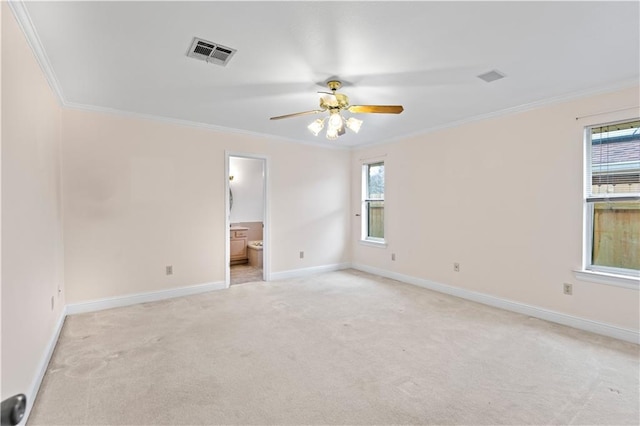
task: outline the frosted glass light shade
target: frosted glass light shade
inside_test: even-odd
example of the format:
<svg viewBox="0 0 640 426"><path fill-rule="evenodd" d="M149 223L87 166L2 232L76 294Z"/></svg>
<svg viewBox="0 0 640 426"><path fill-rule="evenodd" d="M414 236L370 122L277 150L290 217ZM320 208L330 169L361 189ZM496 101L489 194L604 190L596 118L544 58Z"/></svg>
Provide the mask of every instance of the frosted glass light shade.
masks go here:
<svg viewBox="0 0 640 426"><path fill-rule="evenodd" d="M342 127L343 127L343 120L342 116L338 113L332 113L329 118L328 123L329 129L335 129L336 131Z"/></svg>
<svg viewBox="0 0 640 426"><path fill-rule="evenodd" d="M358 133L360 129L363 122L362 120L357 119L353 117L350 117L346 122L346 126L351 130L356 133Z"/></svg>
<svg viewBox="0 0 640 426"><path fill-rule="evenodd" d="M338 137L338 130L336 129L332 129L330 126L327 130L326 134L326 138L329 140L336 140Z"/></svg>
<svg viewBox="0 0 640 426"><path fill-rule="evenodd" d="M309 124L308 128L316 137L324 127L324 120L322 119L318 119Z"/></svg>

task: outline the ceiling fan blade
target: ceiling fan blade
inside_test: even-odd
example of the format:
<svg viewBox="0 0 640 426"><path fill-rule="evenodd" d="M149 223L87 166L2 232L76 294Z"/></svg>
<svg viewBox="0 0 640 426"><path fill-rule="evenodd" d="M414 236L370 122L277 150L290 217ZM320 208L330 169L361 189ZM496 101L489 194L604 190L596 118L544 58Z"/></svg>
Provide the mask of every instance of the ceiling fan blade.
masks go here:
<svg viewBox="0 0 640 426"><path fill-rule="evenodd" d="M349 112L356 113L381 113L398 114L404 111L403 106L399 105L354 105L347 108Z"/></svg>
<svg viewBox="0 0 640 426"><path fill-rule="evenodd" d="M276 120L301 116L320 113L324 112L324 110L310 110L312 111L308 111L295 113L284 115L272 117L271 116L270 120Z"/></svg>

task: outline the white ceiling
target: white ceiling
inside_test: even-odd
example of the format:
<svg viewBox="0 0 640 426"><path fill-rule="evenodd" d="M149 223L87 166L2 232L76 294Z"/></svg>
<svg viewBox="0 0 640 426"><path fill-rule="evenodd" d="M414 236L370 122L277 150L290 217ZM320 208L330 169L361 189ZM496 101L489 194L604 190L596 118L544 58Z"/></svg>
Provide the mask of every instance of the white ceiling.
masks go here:
<svg viewBox="0 0 640 426"><path fill-rule="evenodd" d="M65 104L155 116L310 143L352 146L384 142L527 105L637 84L640 77L640 12L637 2L164 2L25 2L25 7L52 73ZM349 96L352 104L402 104L406 110L401 115L361 114L364 123L359 134L348 133L333 142L310 134L305 126L316 117L308 116L270 122L269 117L318 108L317 90L326 89L324 83L335 76L346 83L341 91ZM226 67L201 62L186 56L194 35L238 50ZM487 84L475 76L496 68L508 78Z"/></svg>

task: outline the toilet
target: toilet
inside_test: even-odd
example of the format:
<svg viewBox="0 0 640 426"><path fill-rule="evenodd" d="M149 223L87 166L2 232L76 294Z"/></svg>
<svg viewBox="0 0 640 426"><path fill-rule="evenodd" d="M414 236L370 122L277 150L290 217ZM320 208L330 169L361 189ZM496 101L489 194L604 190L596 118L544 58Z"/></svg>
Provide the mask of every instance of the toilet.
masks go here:
<svg viewBox="0 0 640 426"><path fill-rule="evenodd" d="M257 268L263 268L263 240L258 241L252 241L248 242L247 248L248 256L248 262L250 266Z"/></svg>

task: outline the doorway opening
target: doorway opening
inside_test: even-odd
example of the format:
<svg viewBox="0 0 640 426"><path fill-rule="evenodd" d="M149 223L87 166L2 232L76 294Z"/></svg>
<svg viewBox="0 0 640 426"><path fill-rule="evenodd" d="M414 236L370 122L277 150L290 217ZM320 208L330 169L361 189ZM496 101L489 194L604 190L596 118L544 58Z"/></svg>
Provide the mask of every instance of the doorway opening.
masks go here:
<svg viewBox="0 0 640 426"><path fill-rule="evenodd" d="M226 159L226 213L226 229L228 230L226 240L226 286L256 282L267 281L269 274L268 240L267 191L267 158L257 155L232 153L226 152Z"/></svg>

